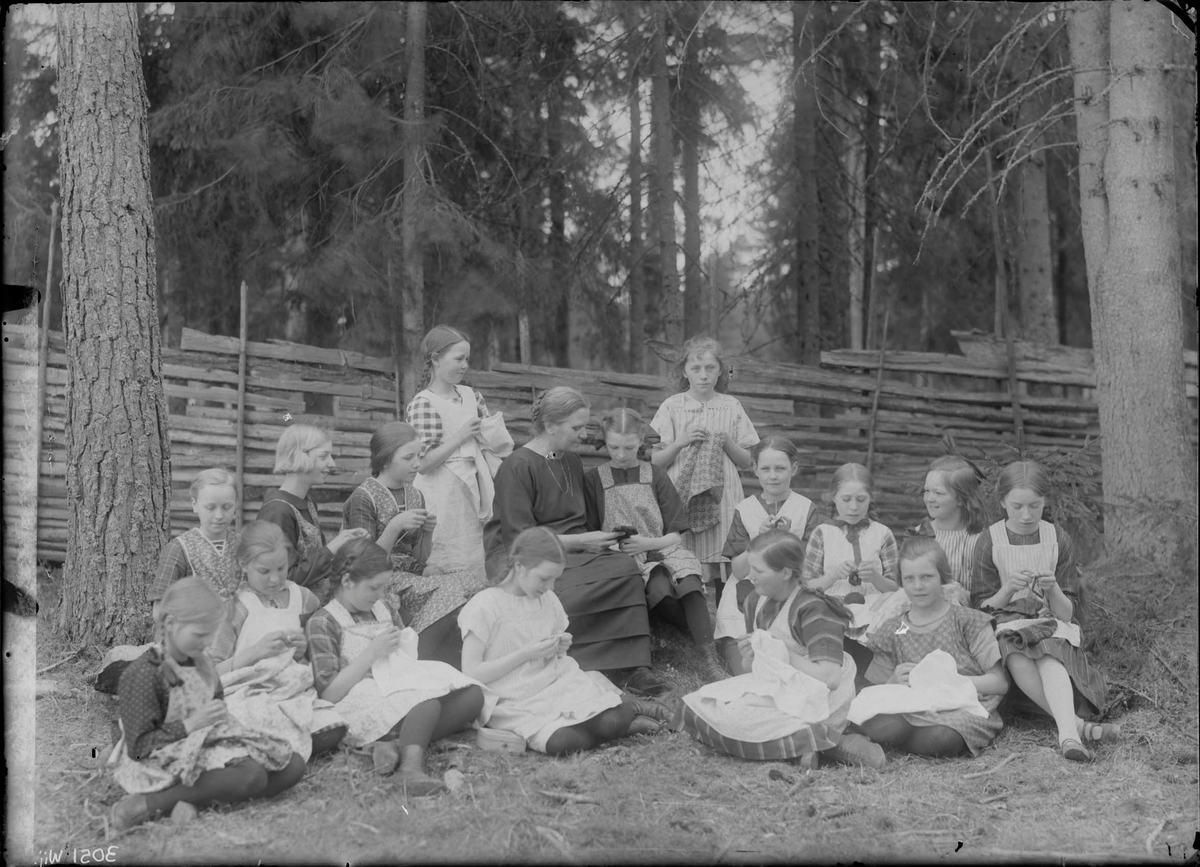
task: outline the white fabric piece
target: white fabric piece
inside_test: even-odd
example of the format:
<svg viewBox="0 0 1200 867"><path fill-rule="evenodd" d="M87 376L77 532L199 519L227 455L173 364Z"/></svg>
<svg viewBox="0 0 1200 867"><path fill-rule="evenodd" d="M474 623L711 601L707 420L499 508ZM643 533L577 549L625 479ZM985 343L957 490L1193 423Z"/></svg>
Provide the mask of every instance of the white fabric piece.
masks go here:
<svg viewBox="0 0 1200 867"><path fill-rule="evenodd" d="M939 649L931 652L910 670L908 684L886 684L867 687L857 694L851 703L848 718L851 723L857 724L881 714L919 713L964 710L973 715L986 718L990 715L979 702L976 687L968 677L958 674L956 660L948 653Z"/></svg>

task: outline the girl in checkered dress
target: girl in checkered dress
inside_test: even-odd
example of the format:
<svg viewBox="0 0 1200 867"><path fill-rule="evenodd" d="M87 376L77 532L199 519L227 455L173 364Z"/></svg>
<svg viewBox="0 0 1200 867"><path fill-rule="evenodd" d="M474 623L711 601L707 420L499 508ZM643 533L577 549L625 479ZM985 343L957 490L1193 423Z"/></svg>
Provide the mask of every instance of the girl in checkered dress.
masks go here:
<svg viewBox="0 0 1200 867"><path fill-rule="evenodd" d="M936 539L924 535L906 538L899 555L902 584L911 606L906 612L885 622L865 640L875 653L865 676L872 683L907 684L910 670L934 650L944 651L954 657L958 673L970 679L978 691L980 704L989 714L984 718L962 709L938 712L900 713L879 713L860 724L870 740L912 753L931 756L976 755L1001 731L1002 723L996 708L1009 687L990 617L982 612L949 603L941 588L953 582L950 563Z"/></svg>

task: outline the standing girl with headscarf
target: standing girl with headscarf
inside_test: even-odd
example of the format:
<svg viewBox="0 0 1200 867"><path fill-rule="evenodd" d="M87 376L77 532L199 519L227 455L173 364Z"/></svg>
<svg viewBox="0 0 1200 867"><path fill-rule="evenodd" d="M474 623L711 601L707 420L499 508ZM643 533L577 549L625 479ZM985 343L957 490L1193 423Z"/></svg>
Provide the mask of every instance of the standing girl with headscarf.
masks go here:
<svg viewBox="0 0 1200 867"><path fill-rule="evenodd" d="M414 397L406 409L405 420L416 430L421 440L420 472L414 486L423 493L427 507L438 517L429 564L447 571L471 571L481 579L485 578L482 529L492 515L493 485L492 474L482 453L485 443L482 426L488 412L482 396L460 382L468 368L471 348L468 336L457 329L438 324L425 337L422 344L427 386Z"/></svg>

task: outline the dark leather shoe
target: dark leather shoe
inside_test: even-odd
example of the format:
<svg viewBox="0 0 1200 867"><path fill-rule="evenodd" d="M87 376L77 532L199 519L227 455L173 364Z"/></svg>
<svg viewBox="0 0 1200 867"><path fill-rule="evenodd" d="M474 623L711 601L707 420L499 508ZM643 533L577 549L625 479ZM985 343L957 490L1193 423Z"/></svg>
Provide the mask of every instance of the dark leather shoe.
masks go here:
<svg viewBox="0 0 1200 867"><path fill-rule="evenodd" d="M624 684L624 689L631 694L643 696L657 696L668 692L672 689L671 685L656 677L648 667L643 666L633 669Z"/></svg>

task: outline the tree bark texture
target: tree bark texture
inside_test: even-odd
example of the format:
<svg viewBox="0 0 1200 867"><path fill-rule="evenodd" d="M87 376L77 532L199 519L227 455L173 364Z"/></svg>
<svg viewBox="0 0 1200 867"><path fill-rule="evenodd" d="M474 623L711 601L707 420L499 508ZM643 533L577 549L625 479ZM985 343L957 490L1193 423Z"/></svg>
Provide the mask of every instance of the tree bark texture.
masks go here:
<svg viewBox="0 0 1200 867"><path fill-rule="evenodd" d="M1020 320L1020 336L1027 340L1050 344L1058 343L1059 330L1053 279L1050 214L1046 168L1046 150L1040 150L1045 139L1044 133L1030 139L1016 158L1021 159L1018 188L1017 265L1017 292ZM1037 122L1047 107L1047 91L1041 90L1021 103L1018 113L1018 126L1026 127ZM1023 53L1027 65L1036 74L1042 70L1035 51L1027 48Z"/></svg>
<svg viewBox="0 0 1200 867"><path fill-rule="evenodd" d="M166 406L162 384L145 87L139 51L137 13L135 4L71 4L57 9L60 180L63 202L63 328L67 350L68 545L63 584L62 625L68 640L108 645L143 640L150 632L145 590L169 531L170 471Z"/></svg>
<svg viewBox="0 0 1200 867"><path fill-rule="evenodd" d="M405 134L403 155L404 177L401 205L401 253L403 260L403 274L400 285L401 339L401 362L403 373L402 400L406 405L423 385L424 360L421 356L420 345L424 335L424 251L420 228L421 209L425 191L424 159L425 153L423 136L425 111L425 51L427 20L426 2L411 2L406 4L405 57L407 66L404 105Z"/></svg>
<svg viewBox="0 0 1200 867"><path fill-rule="evenodd" d="M793 84L794 164L796 183L796 228L794 269L797 306L798 359L802 364L820 364L820 322L818 198L816 172L817 153L816 128L819 119L815 59L805 66L817 43L815 31L817 20L816 4L808 0L792 0Z"/></svg>
<svg viewBox="0 0 1200 867"><path fill-rule="evenodd" d="M630 301L629 324L629 371L641 373L645 370L644 355L646 348L646 298L645 291L642 186L643 181L640 76L635 68L631 74L630 89L630 113L631 135L629 163L630 193L629 294Z"/></svg>
<svg viewBox="0 0 1200 867"><path fill-rule="evenodd" d="M1194 546L1194 536L1172 518L1196 509L1196 463L1190 446L1182 356L1183 334L1178 298L1180 273L1172 120L1167 84L1170 30L1169 12L1156 4L1127 4L1116 0L1087 10L1076 8L1070 20L1076 92L1081 108L1079 131L1085 250L1088 262L1102 447L1106 540L1113 546L1168 563ZM1107 142L1103 135L1103 113L1087 101L1101 98L1108 81L1086 78L1096 68L1109 71ZM1097 16L1107 14L1107 58L1102 57L1104 24Z"/></svg>
<svg viewBox="0 0 1200 867"><path fill-rule="evenodd" d="M684 237L684 333L689 336L703 332L707 321L701 251L701 199L699 170L701 139L701 75L699 53L700 36L696 32L700 20L699 9L695 0L689 0L680 7L680 18L686 45L679 104L680 108L681 169L683 189Z"/></svg>
<svg viewBox="0 0 1200 867"><path fill-rule="evenodd" d="M659 307L664 340L673 345L681 345L684 339L683 305L678 276L675 219L674 157L672 119L670 109L670 75L667 62L667 33L670 22L670 11L665 0L656 0L652 57L652 89L651 112L652 142L656 182L652 190L652 206L655 218L661 280Z"/></svg>

